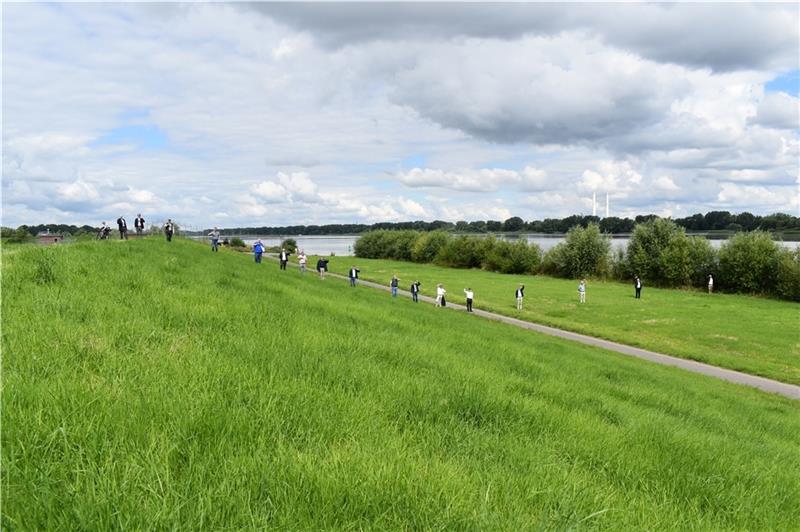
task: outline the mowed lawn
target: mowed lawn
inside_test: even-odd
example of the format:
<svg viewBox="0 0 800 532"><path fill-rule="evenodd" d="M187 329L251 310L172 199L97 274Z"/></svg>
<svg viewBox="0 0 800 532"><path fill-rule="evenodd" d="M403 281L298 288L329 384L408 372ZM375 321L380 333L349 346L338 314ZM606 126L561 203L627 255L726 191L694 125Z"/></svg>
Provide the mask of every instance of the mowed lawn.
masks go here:
<svg viewBox="0 0 800 532"><path fill-rule="evenodd" d="M386 293L292 270L280 272L276 263L254 264L250 256L225 251L215 254L194 242L153 240L90 242L45 249L30 246L3 257L2 314L3 389L2 396L3 530L144 529L338 529L535 530L543 529L670 530L795 530L800 520L800 407L796 401L426 305L387 297Z"/></svg>
<svg viewBox="0 0 800 532"><path fill-rule="evenodd" d="M423 295L435 296L436 283L442 283L447 291L449 301L464 304L463 288L471 287L475 293L474 307L684 358L690 359L794 384L800 384L800 304L751 296L656 288L644 286L641 300L635 300L633 284L587 281L587 303L578 304L577 281L541 276L508 275L476 270L460 270L425 264L334 256L328 266L333 272L346 274L352 264L359 265L361 277L388 285L393 273L401 279L401 288L407 290L414 279L421 280ZM524 310L517 312L514 292L519 283L525 284Z"/></svg>

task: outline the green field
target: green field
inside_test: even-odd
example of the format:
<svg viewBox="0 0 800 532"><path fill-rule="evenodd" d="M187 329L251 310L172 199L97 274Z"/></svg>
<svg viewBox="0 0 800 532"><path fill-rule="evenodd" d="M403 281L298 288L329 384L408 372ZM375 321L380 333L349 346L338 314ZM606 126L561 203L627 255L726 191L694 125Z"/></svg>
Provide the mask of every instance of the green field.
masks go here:
<svg viewBox="0 0 800 532"><path fill-rule="evenodd" d="M361 277L387 285L394 273L401 279L401 287L407 290L414 278L422 281L422 294L434 296L437 282L443 284L453 302L464 304L463 289L470 286L475 292L475 307L523 319L680 357L694 360L794 384L800 384L800 304L750 296L717 293L710 296L705 292L644 287L641 300L635 300L633 286L614 282L588 282L586 305L578 305L577 281L541 276L508 275L477 270L462 270L415 263L342 257L334 257L329 265L332 271L345 274L354 262L361 270ZM516 311L514 291L519 283L526 284L523 312Z"/></svg>
<svg viewBox="0 0 800 532"><path fill-rule="evenodd" d="M210 253L205 246L184 240L90 242L45 249L31 246L3 255L2 314L3 389L2 396L3 530L142 529L389 529L532 530L796 529L800 519L800 406L792 400L454 312L445 311L330 278L280 271L274 262L255 265L250 256L230 252ZM529 303L535 301L537 279L531 283ZM601 290L590 285L591 303Z"/></svg>

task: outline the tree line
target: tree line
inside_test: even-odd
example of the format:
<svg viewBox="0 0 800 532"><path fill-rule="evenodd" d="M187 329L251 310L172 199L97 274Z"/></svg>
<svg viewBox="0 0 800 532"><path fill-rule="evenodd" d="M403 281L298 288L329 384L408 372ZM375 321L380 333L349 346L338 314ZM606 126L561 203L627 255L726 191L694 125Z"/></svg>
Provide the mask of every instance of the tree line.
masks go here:
<svg viewBox="0 0 800 532"><path fill-rule="evenodd" d="M800 249L792 251L777 244L768 232L760 230L738 233L722 244L719 250L714 249L706 238L687 235L684 227L669 219L654 218L634 225L626 250L612 253L610 235L602 231L600 224L575 225L568 230L564 241L545 253L536 245L523 240L511 241L499 240L494 237L457 236L442 230L428 232L412 230L376 230L365 233L356 242L354 250L357 257L390 259L434 264L457 268L479 268L490 271L517 274L542 274L575 279L585 277L631 281L637 274L647 285L678 288L705 287L709 275L713 275L716 288L724 291L766 295L800 302Z"/></svg>
<svg viewBox="0 0 800 532"><path fill-rule="evenodd" d="M589 215L573 215L563 218L526 221L516 215L503 221L493 220L468 222L464 221L450 222L439 220L430 221L384 222L369 224L340 224L240 227L220 229L221 235L230 236L245 234L268 235L321 235L358 234L379 230L443 231L461 233L477 233L527 232L550 234L566 234L572 227L579 226L585 228L592 224L597 224L603 233L620 234L630 234L636 225L658 218L657 214L648 214L632 218L607 217L603 218ZM698 213L687 217L673 220L676 225L692 232L722 231L733 232L747 232L756 230L777 232L792 231L800 232L800 218L783 213L761 216L746 212L735 214L725 211L712 211L705 214ZM0 235L5 240L23 237L25 232L32 236L47 231L75 236L87 233L96 233L97 228L87 225L80 226L63 224L41 224L32 226L24 225L17 228L18 235L14 236L14 229L3 227ZM184 234L206 234L209 230L196 232L184 230Z"/></svg>

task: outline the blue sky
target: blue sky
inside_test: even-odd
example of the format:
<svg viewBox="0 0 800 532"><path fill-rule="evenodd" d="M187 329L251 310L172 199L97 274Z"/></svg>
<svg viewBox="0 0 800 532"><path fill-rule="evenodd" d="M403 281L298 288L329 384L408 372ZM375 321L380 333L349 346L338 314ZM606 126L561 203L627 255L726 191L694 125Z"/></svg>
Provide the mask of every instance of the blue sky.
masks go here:
<svg viewBox="0 0 800 532"><path fill-rule="evenodd" d="M3 9L4 53L2 223L94 223L140 212L155 222L171 217L190 227L340 223L415 220L539 219L592 212L591 195L610 196L611 215L626 216L649 213L678 217L711 210L799 213L798 11L790 4L516 4L513 10L494 4L28 4L6 4Z"/></svg>

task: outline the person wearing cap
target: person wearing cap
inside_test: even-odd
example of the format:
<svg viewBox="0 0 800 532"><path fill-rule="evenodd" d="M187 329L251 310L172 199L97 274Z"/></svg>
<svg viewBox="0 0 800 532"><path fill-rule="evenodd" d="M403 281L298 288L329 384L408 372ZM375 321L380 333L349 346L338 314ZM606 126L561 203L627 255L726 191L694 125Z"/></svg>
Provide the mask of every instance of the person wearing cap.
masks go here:
<svg viewBox="0 0 800 532"><path fill-rule="evenodd" d="M257 240L253 246L253 250L255 258L255 263L261 263L262 255L264 251L264 247L261 240Z"/></svg>

